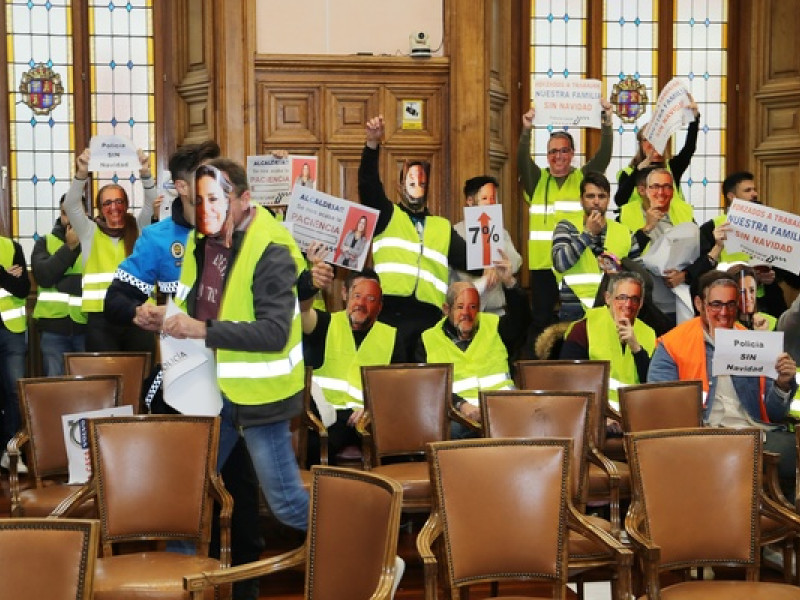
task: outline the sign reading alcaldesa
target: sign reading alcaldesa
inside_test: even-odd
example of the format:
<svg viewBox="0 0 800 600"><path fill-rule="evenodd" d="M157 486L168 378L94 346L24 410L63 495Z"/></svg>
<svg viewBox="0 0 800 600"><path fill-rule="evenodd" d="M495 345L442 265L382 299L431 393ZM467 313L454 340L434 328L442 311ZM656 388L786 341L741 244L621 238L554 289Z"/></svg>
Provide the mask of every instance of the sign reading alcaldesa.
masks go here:
<svg viewBox="0 0 800 600"><path fill-rule="evenodd" d="M755 262L760 262L795 273L800 275L800 217L791 213L735 198L727 214L728 223L732 225L733 235L728 236L725 242L725 249L729 252L743 252L751 256Z"/></svg>

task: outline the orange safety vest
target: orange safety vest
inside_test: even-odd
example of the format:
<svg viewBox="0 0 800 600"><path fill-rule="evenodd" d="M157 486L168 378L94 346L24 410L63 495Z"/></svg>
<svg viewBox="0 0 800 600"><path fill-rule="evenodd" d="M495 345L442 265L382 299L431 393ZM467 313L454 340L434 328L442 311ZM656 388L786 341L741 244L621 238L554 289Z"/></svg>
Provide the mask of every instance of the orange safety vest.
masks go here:
<svg viewBox="0 0 800 600"><path fill-rule="evenodd" d="M659 338L659 340L676 364L680 381L699 380L703 383L704 397L704 405L706 404L705 397L709 389L704 331L701 318L696 317L677 326ZM759 379L759 402L761 419L765 424L770 422L767 413L765 400L766 388L766 379L762 375ZM737 329L746 329L740 324L736 322L733 326ZM702 360L697 360L698 356L702 356Z"/></svg>

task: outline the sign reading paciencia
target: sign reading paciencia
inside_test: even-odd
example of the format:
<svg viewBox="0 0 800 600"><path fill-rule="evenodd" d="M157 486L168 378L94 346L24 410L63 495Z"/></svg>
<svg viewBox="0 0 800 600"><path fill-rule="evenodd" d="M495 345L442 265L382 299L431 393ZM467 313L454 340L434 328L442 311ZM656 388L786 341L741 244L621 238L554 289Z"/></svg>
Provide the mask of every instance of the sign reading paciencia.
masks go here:
<svg viewBox="0 0 800 600"><path fill-rule="evenodd" d="M314 241L324 244L328 250L325 260L353 270L361 270L369 249L379 214L379 211L302 186L294 185L285 217L285 224L304 253Z"/></svg>
<svg viewBox="0 0 800 600"><path fill-rule="evenodd" d="M94 136L90 141L90 158L88 168L91 172L110 171L138 171L141 165L137 154L137 150L130 139L114 135Z"/></svg>
<svg viewBox="0 0 800 600"><path fill-rule="evenodd" d="M586 79L536 78L534 84L535 124L543 126L551 125L555 127L582 127L601 128L601 111L602 85L600 80Z"/></svg>
<svg viewBox="0 0 800 600"><path fill-rule="evenodd" d="M777 377L777 372L775 368L778 356L783 350L784 332L756 331L733 329L723 329L717 328L714 332L714 353L712 359L712 376L726 375L749 376L765 376L773 379Z"/></svg>
<svg viewBox="0 0 800 600"><path fill-rule="evenodd" d="M760 262L795 273L800 275L800 217L794 214L738 199L734 199L728 212L727 220L732 226L732 233L725 242L725 249L729 252L743 252L751 256L754 262Z"/></svg>
<svg viewBox="0 0 800 600"><path fill-rule="evenodd" d="M504 247L503 232L503 219L502 204L464 207L464 219L467 248L467 269L474 270L494 266L494 261L502 259L498 251Z"/></svg>
<svg viewBox="0 0 800 600"><path fill-rule="evenodd" d="M293 185L297 184L316 189L317 158L313 156L288 155L284 157L270 155L247 156L247 174L252 199L262 205L286 205L291 194Z"/></svg>
<svg viewBox="0 0 800 600"><path fill-rule="evenodd" d="M683 124L688 123L694 118L693 113L689 107L691 102L686 84L675 77L664 87L659 95L656 106L653 113L653 117L647 126L645 138L650 141L659 153L663 154L670 138Z"/></svg>

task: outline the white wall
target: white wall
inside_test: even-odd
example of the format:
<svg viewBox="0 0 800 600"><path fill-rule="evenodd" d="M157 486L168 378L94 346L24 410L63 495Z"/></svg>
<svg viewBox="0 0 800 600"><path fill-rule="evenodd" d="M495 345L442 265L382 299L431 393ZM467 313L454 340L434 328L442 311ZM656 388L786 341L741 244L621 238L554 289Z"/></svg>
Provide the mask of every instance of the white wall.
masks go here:
<svg viewBox="0 0 800 600"><path fill-rule="evenodd" d="M429 42L435 56L442 56L443 24L443 0L256 0L256 51L263 54L326 54L345 55L363 52L378 55L408 55L410 51L409 36L412 32L423 31L429 33Z"/></svg>

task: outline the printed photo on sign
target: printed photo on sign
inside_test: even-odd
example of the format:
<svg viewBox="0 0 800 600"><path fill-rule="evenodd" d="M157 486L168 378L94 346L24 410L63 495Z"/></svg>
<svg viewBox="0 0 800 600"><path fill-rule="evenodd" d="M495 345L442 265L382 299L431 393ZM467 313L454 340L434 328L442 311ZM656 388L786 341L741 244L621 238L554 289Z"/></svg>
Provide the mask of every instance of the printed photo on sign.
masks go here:
<svg viewBox="0 0 800 600"><path fill-rule="evenodd" d="M499 252L503 247L503 218L502 205L498 204L479 206L464 207L464 220L467 249L467 270L474 270L493 266L494 261L502 259Z"/></svg>
<svg viewBox="0 0 800 600"><path fill-rule="evenodd" d="M535 124L541 126L568 127L582 127L601 128L601 112L602 84L600 80L586 79L536 78L534 82L534 90Z"/></svg>
<svg viewBox="0 0 800 600"><path fill-rule="evenodd" d="M291 164L291 177L293 182L293 186L301 186L314 189L317 189L317 158L314 156L290 156Z"/></svg>
<svg viewBox="0 0 800 600"><path fill-rule="evenodd" d="M379 211L302 186L295 186L286 213L285 224L304 253L312 242L318 242L327 247L328 253L325 260L353 270L360 270L363 266L373 235Z"/></svg>
<svg viewBox="0 0 800 600"><path fill-rule="evenodd" d="M141 167L136 148L131 140L120 136L112 135L92 136L89 147L90 153L88 168L91 172L114 171L138 171Z"/></svg>

